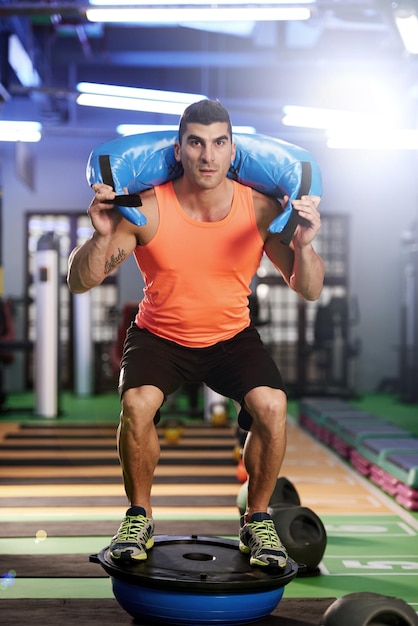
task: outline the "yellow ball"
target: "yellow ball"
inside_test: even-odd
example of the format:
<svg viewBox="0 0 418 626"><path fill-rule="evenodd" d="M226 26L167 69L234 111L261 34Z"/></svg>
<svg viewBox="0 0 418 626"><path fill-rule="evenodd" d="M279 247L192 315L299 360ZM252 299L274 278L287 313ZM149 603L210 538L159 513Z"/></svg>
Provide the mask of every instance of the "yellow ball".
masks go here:
<svg viewBox="0 0 418 626"><path fill-rule="evenodd" d="M233 451L233 456L234 460L238 463L241 460L242 456L242 448L241 446L237 444L234 448Z"/></svg>
<svg viewBox="0 0 418 626"><path fill-rule="evenodd" d="M182 434L183 434L184 428L182 424L176 420L167 420L166 424L163 425L163 434L166 442L171 445L177 444Z"/></svg>

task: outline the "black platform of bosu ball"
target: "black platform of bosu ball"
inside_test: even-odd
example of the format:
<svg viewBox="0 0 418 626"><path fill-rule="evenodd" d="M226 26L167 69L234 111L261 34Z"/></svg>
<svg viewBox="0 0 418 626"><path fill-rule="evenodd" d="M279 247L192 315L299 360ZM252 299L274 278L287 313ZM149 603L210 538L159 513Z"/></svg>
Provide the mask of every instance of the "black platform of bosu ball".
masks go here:
<svg viewBox="0 0 418 626"><path fill-rule="evenodd" d="M100 564L110 576L114 595L119 604L134 618L150 622L176 625L243 624L254 622L270 614L281 600L285 586L297 575L298 566L291 558L284 569L263 568L250 566L248 557L240 553L238 541L219 538L193 535L189 536L156 536L154 548L149 551L147 560L124 566L113 561L110 556L108 548L104 548L99 554L90 556L90 561Z"/></svg>

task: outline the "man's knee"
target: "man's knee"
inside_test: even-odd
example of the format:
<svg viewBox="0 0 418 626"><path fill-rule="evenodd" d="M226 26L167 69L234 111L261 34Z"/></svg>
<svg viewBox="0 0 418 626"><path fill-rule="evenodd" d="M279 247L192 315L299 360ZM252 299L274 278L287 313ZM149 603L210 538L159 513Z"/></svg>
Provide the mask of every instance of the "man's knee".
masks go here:
<svg viewBox="0 0 418 626"><path fill-rule="evenodd" d="M256 422L267 423L283 423L286 421L287 407L287 398L285 393L281 389L263 388L257 388L250 391L245 398L245 403L251 415Z"/></svg>
<svg viewBox="0 0 418 626"><path fill-rule="evenodd" d="M133 419L140 416L142 420L149 421L154 420L155 415L157 414L164 399L162 392L157 388L149 385L140 387L128 389L123 394L121 401L121 419Z"/></svg>

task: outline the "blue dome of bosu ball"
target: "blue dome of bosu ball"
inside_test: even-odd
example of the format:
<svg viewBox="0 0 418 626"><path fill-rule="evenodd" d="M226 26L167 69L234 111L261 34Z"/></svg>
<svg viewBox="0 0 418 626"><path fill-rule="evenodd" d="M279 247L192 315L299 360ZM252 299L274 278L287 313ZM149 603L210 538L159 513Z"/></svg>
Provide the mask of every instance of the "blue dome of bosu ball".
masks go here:
<svg viewBox="0 0 418 626"><path fill-rule="evenodd" d="M248 624L264 618L274 610L282 598L285 586L295 578L298 572L298 565L291 558L284 569L268 569L250 566L248 557L240 553L238 541L215 537L193 536L161 536L155 536L155 544L146 561L123 565L114 562L110 557L108 548L104 548L99 554L90 556L90 561L100 564L110 576L114 595L119 604L134 618L150 622L181 626L228 625Z"/></svg>

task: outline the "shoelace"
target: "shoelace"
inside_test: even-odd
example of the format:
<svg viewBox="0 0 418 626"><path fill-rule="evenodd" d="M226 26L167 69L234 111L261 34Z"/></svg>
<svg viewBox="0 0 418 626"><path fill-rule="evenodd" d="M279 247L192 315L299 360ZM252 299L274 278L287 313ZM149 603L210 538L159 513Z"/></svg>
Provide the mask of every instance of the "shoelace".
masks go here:
<svg viewBox="0 0 418 626"><path fill-rule="evenodd" d="M283 550L283 546L279 540L274 524L272 520L267 520L263 521L257 522L252 522L250 525L252 529L258 536L266 547L270 547L274 549Z"/></svg>
<svg viewBox="0 0 418 626"><path fill-rule="evenodd" d="M143 529L147 522L147 518L141 517L140 519L131 517L127 517L122 523L118 533L118 541L135 541L139 532Z"/></svg>

